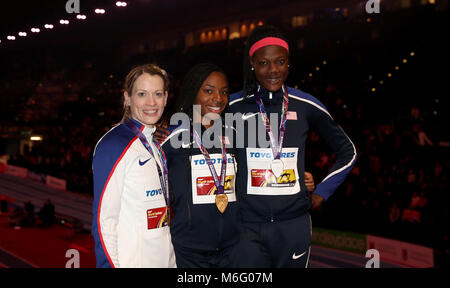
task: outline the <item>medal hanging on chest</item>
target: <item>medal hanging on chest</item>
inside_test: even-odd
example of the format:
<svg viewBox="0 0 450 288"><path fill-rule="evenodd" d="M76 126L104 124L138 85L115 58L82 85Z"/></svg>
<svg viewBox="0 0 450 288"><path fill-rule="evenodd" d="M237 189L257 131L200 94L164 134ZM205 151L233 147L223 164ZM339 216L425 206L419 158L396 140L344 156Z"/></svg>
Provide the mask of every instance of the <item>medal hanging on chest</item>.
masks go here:
<svg viewBox="0 0 450 288"><path fill-rule="evenodd" d="M284 164L282 160L280 159L274 159L271 164L271 169L273 173L276 177L280 177L284 170Z"/></svg>
<svg viewBox="0 0 450 288"><path fill-rule="evenodd" d="M279 128L278 139L275 139L273 132L270 125L270 121L260 95L258 92L255 92L255 101L259 107L260 113L265 125L267 135L269 136L273 157L271 164L271 168L272 172L277 178L281 176L284 170L284 164L281 158L281 154L286 127L286 123L288 107L288 96L287 87L283 87L284 92L282 106L280 127Z"/></svg>
<svg viewBox="0 0 450 288"><path fill-rule="evenodd" d="M163 169L162 171L157 162L154 154L149 142L145 136L132 120L128 119L123 122L135 133L135 134L140 140L143 145L155 160L158 173L160 181L161 187L163 191L164 198L167 209L166 208L167 223L169 224L171 219L170 210L168 182L168 171L166 158L164 153L159 144L155 140L153 143L157 149L158 153Z"/></svg>
<svg viewBox="0 0 450 288"><path fill-rule="evenodd" d="M216 189L215 193L215 201L217 209L223 214L227 208L228 202L228 197L225 193L224 190L226 174L226 164L227 166L226 151L224 139L223 136L221 140L222 146L222 158L220 180L218 176L208 152L203 145L200 137L195 129L193 129L194 140L199 147L205 159L207 165L213 178Z"/></svg>
<svg viewBox="0 0 450 288"><path fill-rule="evenodd" d="M228 204L228 198L226 194L216 194L215 198L215 202L218 209L223 214L226 209Z"/></svg>

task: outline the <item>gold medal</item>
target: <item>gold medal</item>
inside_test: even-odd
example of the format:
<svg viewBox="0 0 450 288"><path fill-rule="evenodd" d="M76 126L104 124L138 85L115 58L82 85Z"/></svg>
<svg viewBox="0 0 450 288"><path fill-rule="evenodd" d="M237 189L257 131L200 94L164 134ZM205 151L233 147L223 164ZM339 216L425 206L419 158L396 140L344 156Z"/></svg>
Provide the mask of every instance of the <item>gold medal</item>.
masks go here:
<svg viewBox="0 0 450 288"><path fill-rule="evenodd" d="M219 211L223 214L227 207L228 202L228 198L226 194L216 194L215 199L216 205Z"/></svg>

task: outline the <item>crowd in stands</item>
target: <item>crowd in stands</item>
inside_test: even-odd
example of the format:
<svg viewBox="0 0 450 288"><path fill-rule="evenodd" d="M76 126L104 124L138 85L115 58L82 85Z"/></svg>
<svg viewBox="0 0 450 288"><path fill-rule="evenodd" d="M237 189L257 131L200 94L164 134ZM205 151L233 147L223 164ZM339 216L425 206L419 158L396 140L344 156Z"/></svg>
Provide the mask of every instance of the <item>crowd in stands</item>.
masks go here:
<svg viewBox="0 0 450 288"><path fill-rule="evenodd" d="M327 37L325 47L293 48L292 70L287 83L315 96L329 108L331 114L353 141L358 153L358 161L344 183L318 211L313 211L313 225L389 237L436 248L436 263L441 266L449 264L448 220L448 172L450 167L448 134L445 130L444 95L436 93L446 84L438 82L445 78L439 72L428 69L448 51L434 34L425 39L406 33L400 39L392 40L398 35L389 32L397 15L393 15L382 24L375 36L371 37L367 27L352 28L354 23L339 22L336 26L353 31L347 32L338 31L333 37ZM23 116L33 107L29 99L48 94L44 87L60 87L59 93L61 100L77 94L75 101L61 102L56 111L48 111L49 115L36 122L28 122L5 110L17 125L25 125L44 135L44 141L26 150L23 155L11 155L9 163L29 168L30 170L66 179L68 189L75 192L92 194L92 179L91 162L95 144L103 134L120 121L122 113L121 94L122 77L129 68L119 69L98 55L91 55L82 65L71 64L70 69L48 64L41 77L25 70L18 64L0 87L0 93L20 94L20 98L7 103ZM134 55L130 65L156 61L168 70L172 77L171 97L176 96L180 80L189 67L199 62L210 61L222 66L229 76L232 93L240 89L242 44L242 39L187 48L177 48L148 55ZM317 184L326 175L335 158L317 135L311 132L306 151L306 170L312 172ZM413 24L418 26L427 23L440 24L433 13L426 20ZM301 31L292 29L287 31L292 39ZM314 29L321 33L322 27L308 26L303 30ZM55 54L52 63L59 63L61 55ZM24 86L16 77L20 74L27 82ZM405 54L409 56L407 65L401 62ZM393 70L395 65L400 65L400 71ZM346 39L351 33L360 33ZM44 86L38 92L39 82ZM385 77L391 71L393 76ZM361 44L360 39L368 43Z"/></svg>
<svg viewBox="0 0 450 288"><path fill-rule="evenodd" d="M23 207L17 206L9 213L9 225L15 227L21 227L28 228L37 226L43 228L52 226L55 222L55 208L53 204L49 198L36 215L35 210L35 206L31 201L27 201ZM6 208L4 212L8 212Z"/></svg>

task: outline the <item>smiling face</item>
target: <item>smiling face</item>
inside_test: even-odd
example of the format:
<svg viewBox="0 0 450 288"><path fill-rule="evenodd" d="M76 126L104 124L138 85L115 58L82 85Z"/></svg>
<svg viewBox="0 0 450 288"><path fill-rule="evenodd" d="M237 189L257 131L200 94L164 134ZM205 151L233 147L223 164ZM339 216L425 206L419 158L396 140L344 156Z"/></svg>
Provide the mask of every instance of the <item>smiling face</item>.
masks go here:
<svg viewBox="0 0 450 288"><path fill-rule="evenodd" d="M124 92L124 101L125 105L130 106L131 117L150 128L156 124L162 116L167 100L168 93L164 88L164 80L158 75L152 75L145 73L137 78L132 88L132 93L130 96L128 92Z"/></svg>
<svg viewBox="0 0 450 288"><path fill-rule="evenodd" d="M228 99L229 93L228 83L225 75L219 72L212 72L205 80L202 84L198 92L193 105L201 105L201 113L202 119L205 115L208 119L213 120L218 119L228 103Z"/></svg>
<svg viewBox="0 0 450 288"><path fill-rule="evenodd" d="M255 75L256 78L261 85L268 90L274 92L279 90L282 86L287 78L288 74L288 52L285 48L275 45L270 45L261 48L256 51L250 61L251 64L254 69Z"/></svg>

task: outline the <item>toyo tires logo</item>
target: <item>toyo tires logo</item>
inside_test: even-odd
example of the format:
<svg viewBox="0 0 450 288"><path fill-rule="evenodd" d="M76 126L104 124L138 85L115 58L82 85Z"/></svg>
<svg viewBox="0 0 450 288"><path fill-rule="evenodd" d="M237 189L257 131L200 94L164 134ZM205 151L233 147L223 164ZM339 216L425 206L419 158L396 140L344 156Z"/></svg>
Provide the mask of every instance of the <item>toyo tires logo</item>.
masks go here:
<svg viewBox="0 0 450 288"><path fill-rule="evenodd" d="M153 190L147 190L146 193L146 197L153 197L158 195L162 195L163 193L162 189L155 189Z"/></svg>

